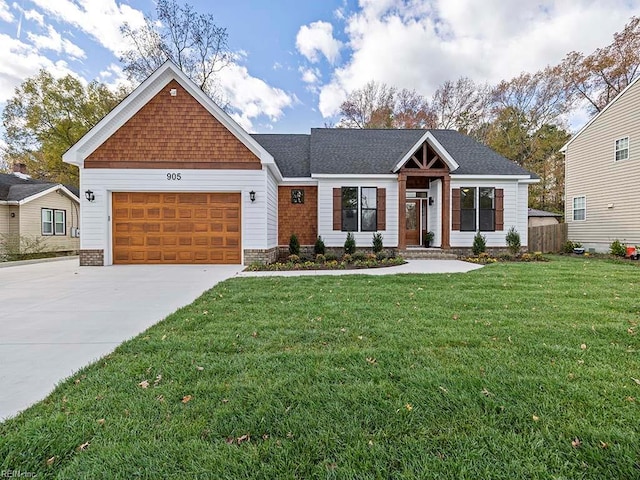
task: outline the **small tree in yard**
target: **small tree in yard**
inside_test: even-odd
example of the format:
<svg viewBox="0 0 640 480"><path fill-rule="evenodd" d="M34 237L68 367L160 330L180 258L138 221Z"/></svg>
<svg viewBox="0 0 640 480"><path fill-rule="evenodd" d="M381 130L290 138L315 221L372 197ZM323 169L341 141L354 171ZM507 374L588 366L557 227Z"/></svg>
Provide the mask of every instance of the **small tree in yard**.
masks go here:
<svg viewBox="0 0 640 480"><path fill-rule="evenodd" d="M314 254L317 255L324 255L325 253L325 245L323 240L322 240L321 236L318 236L314 245Z"/></svg>
<svg viewBox="0 0 640 480"><path fill-rule="evenodd" d="M292 234L290 237L289 246L289 254L292 255L299 255L300 251L300 244L298 238L296 234Z"/></svg>
<svg viewBox="0 0 640 480"><path fill-rule="evenodd" d="M473 254L477 256L481 253L485 252L486 250L486 238L478 232L475 234L472 247Z"/></svg>
<svg viewBox="0 0 640 480"><path fill-rule="evenodd" d="M617 239L615 239L610 245L610 253L613 255L623 257L626 255L626 247Z"/></svg>
<svg viewBox="0 0 640 480"><path fill-rule="evenodd" d="M344 250L345 254L347 254L351 255L355 253L356 249L356 244L355 239L352 233L348 231L347 237L344 244Z"/></svg>
<svg viewBox="0 0 640 480"><path fill-rule="evenodd" d="M519 233L514 229L516 228L512 226L508 231L506 238L506 242L508 246L508 250L514 255L516 255L520 252L521 244L520 237Z"/></svg>
<svg viewBox="0 0 640 480"><path fill-rule="evenodd" d="M373 251L374 253L378 253L382 251L383 249L383 238L382 234L378 232L373 234L373 239L372 243Z"/></svg>

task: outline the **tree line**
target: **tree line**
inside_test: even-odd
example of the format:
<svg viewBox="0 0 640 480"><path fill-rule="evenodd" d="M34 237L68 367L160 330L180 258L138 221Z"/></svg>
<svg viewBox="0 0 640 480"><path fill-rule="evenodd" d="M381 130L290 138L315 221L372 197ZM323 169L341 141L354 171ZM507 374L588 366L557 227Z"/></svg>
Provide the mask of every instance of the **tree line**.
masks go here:
<svg viewBox="0 0 640 480"><path fill-rule="evenodd" d="M600 111L640 74L640 18L633 16L620 33L616 33L610 44L587 55L580 52L570 52L558 65L546 67L535 73L524 72L510 80L504 80L495 85L475 82L467 77L445 81L429 99L413 90L403 89L372 80L364 86L351 92L340 108L340 119L336 126L344 128L404 128L453 129L469 135L539 176L541 182L530 187L529 206L563 213L564 207L564 156L558 151L569 140L568 117L577 109L586 107L592 115Z"/></svg>
<svg viewBox="0 0 640 480"><path fill-rule="evenodd" d="M529 206L563 212L564 158L558 151L569 138L567 119L573 110L587 103L592 113L598 112L640 74L640 18L632 17L622 31L615 34L612 43L589 54L570 52L557 66L549 66L536 73L524 73L494 85L482 84L465 77L444 82L429 99L413 90L403 89L375 81L351 92L341 106L338 128L439 128L454 129L471 136L540 176L541 182L530 188ZM61 156L130 92L126 88L112 89L96 81L85 85L72 74L58 79L43 70L18 86L2 113L5 144L4 159L7 164L25 163L33 177L74 185L78 184L78 168L62 163ZM175 0L158 0L155 15L147 16L141 29L124 24L121 31L131 47L120 58L124 71L132 82L141 82L169 58L204 91L220 104L225 104L216 76L232 59L226 30L215 23L213 15L198 13L188 4L181 5Z"/></svg>

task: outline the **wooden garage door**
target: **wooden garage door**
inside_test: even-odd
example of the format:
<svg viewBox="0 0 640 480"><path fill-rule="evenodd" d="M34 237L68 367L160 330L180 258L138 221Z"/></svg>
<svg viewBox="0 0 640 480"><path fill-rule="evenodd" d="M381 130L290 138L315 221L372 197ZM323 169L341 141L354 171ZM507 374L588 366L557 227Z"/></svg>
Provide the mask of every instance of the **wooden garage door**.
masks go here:
<svg viewBox="0 0 640 480"><path fill-rule="evenodd" d="M113 229L113 263L121 264L241 264L240 225L240 193L112 193Z"/></svg>

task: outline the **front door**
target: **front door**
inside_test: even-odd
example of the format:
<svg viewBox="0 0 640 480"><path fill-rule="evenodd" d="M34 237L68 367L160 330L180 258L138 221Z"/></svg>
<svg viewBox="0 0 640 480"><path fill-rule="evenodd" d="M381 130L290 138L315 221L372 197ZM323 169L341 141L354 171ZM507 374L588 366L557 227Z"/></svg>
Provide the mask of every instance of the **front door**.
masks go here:
<svg viewBox="0 0 640 480"><path fill-rule="evenodd" d="M405 237L407 246L419 246L420 244L419 230L420 226L420 207L421 201L417 199L415 200L406 200L406 232Z"/></svg>

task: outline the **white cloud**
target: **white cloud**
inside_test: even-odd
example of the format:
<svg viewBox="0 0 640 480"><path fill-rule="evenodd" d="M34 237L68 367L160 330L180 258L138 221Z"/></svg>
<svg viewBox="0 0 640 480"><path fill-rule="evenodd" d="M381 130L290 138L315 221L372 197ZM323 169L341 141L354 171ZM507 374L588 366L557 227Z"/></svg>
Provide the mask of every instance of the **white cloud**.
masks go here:
<svg viewBox="0 0 640 480"><path fill-rule="evenodd" d="M557 64L569 51L576 50L588 53L611 42L613 33L622 29L632 15L640 12L640 0L610 0L606 2L594 2L590 0L521 0L517 6L503 0L432 0L359 0L360 9L345 16L345 32L349 40L347 46L352 52L346 63L334 69L329 82L321 86L319 96L319 109L326 118L336 114L347 93L371 80L382 81L398 87L414 89L428 97L445 81L467 76L480 83L494 83L514 77L523 71L535 72L549 64ZM306 42L306 50L298 49L312 62L317 62L320 40Z"/></svg>
<svg viewBox="0 0 640 480"><path fill-rule="evenodd" d="M117 56L124 50L128 48L125 40L120 33L120 28L126 21L135 28L144 25L144 16L142 12L131 7L124 3L119 4L114 0L54 0L32 0L36 5L46 12L59 20L70 24L83 31Z"/></svg>
<svg viewBox="0 0 640 480"><path fill-rule="evenodd" d="M36 48L40 50L51 50L60 54L64 53L75 59L85 58L86 56L85 51L67 39L63 39L61 35L57 32L53 26L49 25L47 27L47 35L39 35L29 32L27 35Z"/></svg>
<svg viewBox="0 0 640 480"><path fill-rule="evenodd" d="M319 21L310 24L301 26L296 37L296 46L299 52L303 55L310 61L314 63L319 62L321 53L331 64L335 64L338 59L342 43L333 37L333 25L327 22Z"/></svg>
<svg viewBox="0 0 640 480"><path fill-rule="evenodd" d="M0 43L3 47L2 60L0 63L0 104L5 102L14 95L15 88L19 85L27 78L32 76L37 73L40 69L44 68L55 77L59 77L69 74L74 74L68 67L67 63L61 60L54 62L40 53L36 48L20 41L5 34L0 34Z"/></svg>
<svg viewBox="0 0 640 480"><path fill-rule="evenodd" d="M253 131L253 120L263 115L274 121L278 120L283 114L284 109L291 106L294 100L289 94L282 90L269 85L261 79L251 76L246 67L233 63L219 72L219 83L233 110L232 117L244 128L248 131Z"/></svg>
<svg viewBox="0 0 640 480"><path fill-rule="evenodd" d="M4 0L0 0L0 20L2 20L6 22L13 22L14 18L11 12L10 11L9 6Z"/></svg>
<svg viewBox="0 0 640 480"><path fill-rule="evenodd" d="M320 81L321 77L321 73L319 69L315 68L308 68L300 67L299 69L301 76L302 81L308 84L314 84Z"/></svg>
<svg viewBox="0 0 640 480"><path fill-rule="evenodd" d="M129 90L133 90L136 85L129 80L119 64L111 63L110 65L99 73L99 81L104 84L109 88L113 90L123 87Z"/></svg>
<svg viewBox="0 0 640 480"><path fill-rule="evenodd" d="M37 11L33 9L29 10L24 11L24 15L27 20L32 20L42 27L44 27L45 24L43 15Z"/></svg>

